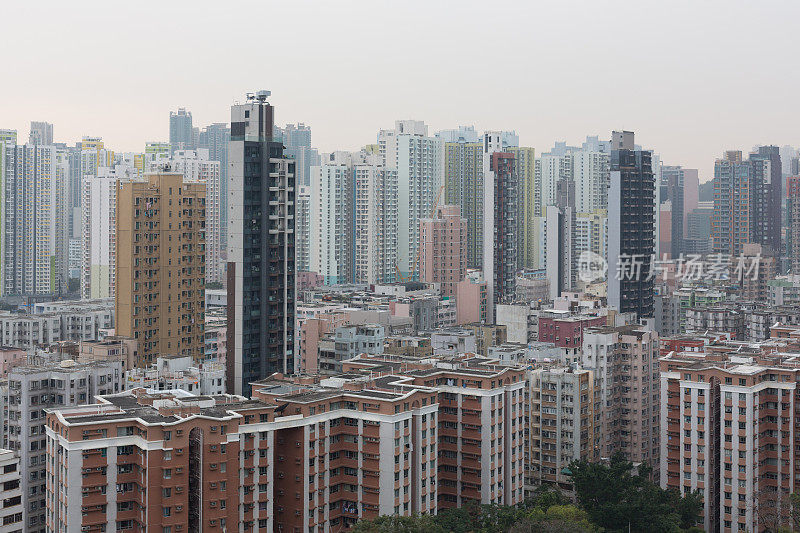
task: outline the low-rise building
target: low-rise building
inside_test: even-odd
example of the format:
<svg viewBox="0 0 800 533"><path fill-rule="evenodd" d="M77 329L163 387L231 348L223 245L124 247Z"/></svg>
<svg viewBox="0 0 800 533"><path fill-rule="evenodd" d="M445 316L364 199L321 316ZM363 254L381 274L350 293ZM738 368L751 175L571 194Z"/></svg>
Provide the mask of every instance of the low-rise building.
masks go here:
<svg viewBox="0 0 800 533"><path fill-rule="evenodd" d="M126 372L125 389L142 388L159 391L177 389L184 390L195 394L212 396L226 393L225 379L226 375L224 364L217 362L206 362L196 365L190 356L164 356L157 358L155 363L147 368L135 368Z"/></svg>
<svg viewBox="0 0 800 533"><path fill-rule="evenodd" d="M36 303L32 314L17 313L4 311L0 312L0 345L28 349L40 346L48 346L60 341L82 341L95 340L101 338L101 330L114 327L114 314L112 302L108 300L94 300L83 302L50 302Z"/></svg>
<svg viewBox="0 0 800 533"><path fill-rule="evenodd" d="M132 338L119 336L109 336L101 340L80 341L77 357L78 362L106 361L113 360L121 360L123 363L123 368L126 372L133 368L137 357L138 341Z"/></svg>

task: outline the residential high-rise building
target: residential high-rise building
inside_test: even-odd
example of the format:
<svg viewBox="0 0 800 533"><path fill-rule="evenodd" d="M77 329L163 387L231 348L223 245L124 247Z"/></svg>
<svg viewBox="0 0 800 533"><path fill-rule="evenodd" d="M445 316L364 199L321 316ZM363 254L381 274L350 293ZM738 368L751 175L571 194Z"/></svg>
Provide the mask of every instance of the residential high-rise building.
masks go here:
<svg viewBox="0 0 800 533"><path fill-rule="evenodd" d="M355 283L391 283L397 280L397 256L398 238L397 234L398 204L398 195L397 170L386 168L379 155L362 153L354 166L353 251L353 274Z"/></svg>
<svg viewBox="0 0 800 533"><path fill-rule="evenodd" d="M139 344L138 365L143 366L152 363L158 355L188 355L199 361L204 354L205 256L205 183L184 181L182 174L172 173L147 174L147 180L121 182L117 190L117 228L115 309L116 334L137 339Z"/></svg>
<svg viewBox="0 0 800 533"><path fill-rule="evenodd" d="M106 148L104 142L101 137L84 136L79 144L70 150L71 160L77 167L71 171L70 185L71 211L70 217L72 225L71 230L71 238L82 238L81 222L83 218L83 199L84 183L87 179L98 176L98 169L105 167L113 168L117 162L117 153Z"/></svg>
<svg viewBox="0 0 800 533"><path fill-rule="evenodd" d="M311 207L311 195L310 186L298 186L295 232L296 232L296 268L297 272L310 272L310 241Z"/></svg>
<svg viewBox="0 0 800 533"><path fill-rule="evenodd" d="M752 242L752 203L750 181L752 174L752 168L748 161L743 161L741 151L727 151L722 159L718 159L715 163L713 186L714 190L714 210L712 218L712 232L713 252L734 256L740 255L744 243Z"/></svg>
<svg viewBox="0 0 800 533"><path fill-rule="evenodd" d="M9 372L7 394L5 399L7 431L4 440L4 447L12 450L19 459L21 468L24 474L20 479L21 490L25 497L22 511L25 531L39 533L51 531L46 524L47 501L47 423L46 409L71 407L93 403L96 395L117 393L123 390L123 363L119 361L81 363L68 360L61 363L38 366L16 366ZM80 516L81 499L69 501L70 511ZM74 501L78 502L78 508L73 511Z"/></svg>
<svg viewBox="0 0 800 533"><path fill-rule="evenodd" d="M572 484L567 468L572 461L581 460L596 462L600 460L600 449L596 444L599 440L599 406L595 400L595 383L594 374L591 370L555 365L549 365L531 370L527 379L529 412L526 418L529 422L527 445L526 491L547 483L566 488Z"/></svg>
<svg viewBox="0 0 800 533"><path fill-rule="evenodd" d="M228 211L227 202L228 196L227 192L228 176L228 153L230 138L230 129L227 123L214 123L204 128L200 133L199 137L198 148L208 150L208 160L220 162L219 183L219 204L218 208L219 216L222 260L225 262L227 217Z"/></svg>
<svg viewBox="0 0 800 533"><path fill-rule="evenodd" d="M599 451L601 457L610 457L619 451L629 461L648 465L657 471L659 464L659 438L660 400L658 364L659 351L658 334L638 326L627 325L617 327L607 326L591 328L583 332L583 345L576 359L581 368L592 370L594 376L595 402L601 406L599 412L595 412L595 425L599 427L599 436L596 431L593 444Z"/></svg>
<svg viewBox="0 0 800 533"><path fill-rule="evenodd" d="M100 167L96 177L89 177L83 182L84 188L81 248L82 252L81 283L81 296L86 299L113 298L115 293L117 226L116 222L117 210L117 190L120 180L128 181L135 178L136 169L128 166L117 165L113 168Z"/></svg>
<svg viewBox="0 0 800 533"><path fill-rule="evenodd" d="M118 530L185 530L341 531L352 527L357 521L387 515L435 514L438 510L476 504L516 505L524 499L525 369L467 358L455 370L451 362L428 362L419 370L399 371L412 358L376 355L346 361L345 374L323 386L276 377L255 383L253 400L231 395L195 396L185 391L146 392L143 388L99 397L96 405L51 410L41 424L45 427L48 531L96 530L111 525ZM72 512L60 499L82 502L86 511ZM148 446L138 437L146 431Z"/></svg>
<svg viewBox="0 0 800 533"><path fill-rule="evenodd" d="M274 109L267 101L269 91L261 91L248 95L246 102L231 107L231 141L228 155L230 164L228 193L227 288L228 294L227 351L226 355L228 392L250 394L250 383L277 372L291 375L294 371L295 261L295 162L283 156L283 144L273 141Z"/></svg>
<svg viewBox="0 0 800 533"><path fill-rule="evenodd" d="M773 256L781 251L781 239L780 235L782 183L779 149L774 146L762 146L750 155L748 160L742 160L741 151L728 151L723 159L717 160L715 164L714 189L714 212L712 220L713 247L714 252L736 256L741 255L744 244L753 243L762 245L765 254Z"/></svg>
<svg viewBox="0 0 800 533"><path fill-rule="evenodd" d="M353 283L353 217L354 179L352 163L352 154L345 152L330 154L330 159L320 166L312 167L310 191L310 221L309 256L310 270L322 276L326 285Z"/></svg>
<svg viewBox="0 0 800 533"><path fill-rule="evenodd" d="M473 141L469 142L460 136L455 142L446 142L443 147L444 155L444 181L445 189L444 202L449 205L455 205L459 206L461 214L467 221L467 232L465 246L467 268L480 268L482 264L483 236L483 147L481 142Z"/></svg>
<svg viewBox="0 0 800 533"><path fill-rule="evenodd" d="M700 348L671 352L660 360L661 399L661 445L660 478L663 487L679 491L700 490L703 503L703 526L705 531L766 531L789 522L788 494L796 492L795 466L798 459L796 441L798 373L796 354L773 357L756 346L744 356L742 343L716 343L712 352L701 340Z"/></svg>
<svg viewBox="0 0 800 533"><path fill-rule="evenodd" d="M160 159L158 163L150 163L149 171L157 171L159 167L168 168L164 165L169 165L169 171L183 174L185 182L202 182L206 188L206 219L205 223L206 237L206 282L222 282L224 274L223 249L222 244L225 231L222 221L223 189L221 162L209 159L209 153L206 148L196 150L175 150L169 160Z"/></svg>
<svg viewBox="0 0 800 533"><path fill-rule="evenodd" d="M0 295L4 296L14 291L14 283L13 279L14 273L13 262L7 259L7 251L13 243L9 242L8 236L13 236L16 223L16 219L9 216L9 212L14 213L13 205L6 206L5 202L0 202L0 232L4 237L0 239ZM0 129L0 196L5 199L10 191L9 186L13 185L16 174L16 156L17 134L15 130Z"/></svg>
<svg viewBox="0 0 800 533"><path fill-rule="evenodd" d="M569 146L563 142L557 142L551 150L537 159L535 181L537 193L534 199L534 211L536 218L531 223L535 241L541 244L533 246L533 267L542 268L545 261L542 245L548 206L560 206L563 215L566 208L570 209L575 223L570 231L574 238L573 245L578 248L569 251L563 249L562 257L568 256L577 261L583 251L588 250L604 254L606 242L605 233L608 198L611 141L601 141L597 136L588 136L581 146ZM572 285L565 285L558 289L551 285L551 292L569 289ZM567 279L575 280L575 275L570 275Z"/></svg>
<svg viewBox="0 0 800 533"><path fill-rule="evenodd" d="M793 274L800 274L800 176L789 176L787 179L787 194L786 198L787 214L787 226L786 230L787 254L790 269Z"/></svg>
<svg viewBox="0 0 800 533"><path fill-rule="evenodd" d="M514 155L515 171L518 184L516 221L518 269L535 269L536 243L534 219L536 211L536 202L537 192L536 188L535 155L535 148L511 146L505 150Z"/></svg>
<svg viewBox="0 0 800 533"><path fill-rule="evenodd" d="M660 199L662 205L666 202L670 202L670 218L669 223L670 245L669 249L661 248L661 254L669 253L671 258L678 258L683 251L684 221L684 196L685 170L679 166L665 166L661 168ZM663 234L664 228L660 228Z"/></svg>
<svg viewBox="0 0 800 533"><path fill-rule="evenodd" d="M297 182L299 186L305 186L310 185L311 173L311 168L320 165L321 161L319 153L311 144L311 127L303 123L287 124L285 128L274 128L280 132L285 150L285 155L295 159L297 172Z"/></svg>
<svg viewBox="0 0 800 533"><path fill-rule="evenodd" d="M199 132L193 127L192 114L184 108L180 108L175 112L170 111L169 126L169 139L171 150L192 150L197 148L197 142L199 139Z"/></svg>
<svg viewBox="0 0 800 533"><path fill-rule="evenodd" d="M7 141L0 144L4 151L3 191L5 198L2 214L3 218L3 269L2 291L3 295L18 294L42 294L66 291L69 277L69 155L67 150L51 145L16 145L11 142L11 136L7 133L4 137Z"/></svg>
<svg viewBox="0 0 800 533"><path fill-rule="evenodd" d="M684 188L684 203L683 207L684 219L683 223L684 227L684 238L688 238L688 215L698 208L699 198L699 177L697 169L691 169L683 168Z"/></svg>
<svg viewBox="0 0 800 533"><path fill-rule="evenodd" d="M574 209L568 206L562 207L551 205L545 208L544 238L540 242L544 250L544 259L549 285L549 296L552 301L558 298L562 292L571 290L576 286L577 276L578 256L575 255L576 221Z"/></svg>
<svg viewBox="0 0 800 533"><path fill-rule="evenodd" d="M420 281L441 284L440 292L442 296L455 297L457 284L464 279L466 271L466 255L464 249L467 231L467 221L460 214L460 210L458 206L445 205L435 208L433 217L421 219L420 224Z"/></svg>
<svg viewBox="0 0 800 533"><path fill-rule="evenodd" d="M763 254L775 257L782 251L781 242L783 181L780 155L778 146L759 146L754 152L749 155L749 161L752 166L751 188L753 197L752 206L753 210L752 217L753 229L752 242L762 245Z"/></svg>
<svg viewBox="0 0 800 533"><path fill-rule="evenodd" d="M484 173L483 274L487 283L487 288L489 305L487 321L493 323L495 305L499 303L509 303L514 299L517 262L516 216L517 212L517 181L514 154L502 151L502 135L498 132L486 132L484 136Z"/></svg>
<svg viewBox="0 0 800 533"><path fill-rule="evenodd" d="M146 142L144 155L143 166L139 173L144 174L149 168L157 168L152 166L168 159L172 153L172 148L169 142L159 142L154 141L150 142Z"/></svg>
<svg viewBox="0 0 800 533"><path fill-rule="evenodd" d="M634 148L634 133L626 131L616 132L612 133L612 146L610 164L610 184L608 198L608 243L607 250L608 278L608 303L620 312L635 312L639 319L654 316L654 276L650 276L655 252L655 183L651 162L652 152Z"/></svg>
<svg viewBox="0 0 800 533"><path fill-rule="evenodd" d="M608 200L609 168L609 152L606 146L594 146L589 139L580 150L572 151L572 180L575 185L575 209L581 213L588 213L600 209L607 209Z"/></svg>
<svg viewBox="0 0 800 533"><path fill-rule="evenodd" d="M442 143L441 139L428 136L427 126L421 121L406 120L396 122L393 130L380 130L378 138L379 150L386 168L397 172L398 193L397 240L397 267L401 276L408 277L416 277L415 264L418 260L419 246L419 219L429 215L434 207L442 185Z"/></svg>
<svg viewBox="0 0 800 533"><path fill-rule="evenodd" d="M32 121L30 124L30 129L29 144L36 145L54 145L53 134L53 125L49 123Z"/></svg>

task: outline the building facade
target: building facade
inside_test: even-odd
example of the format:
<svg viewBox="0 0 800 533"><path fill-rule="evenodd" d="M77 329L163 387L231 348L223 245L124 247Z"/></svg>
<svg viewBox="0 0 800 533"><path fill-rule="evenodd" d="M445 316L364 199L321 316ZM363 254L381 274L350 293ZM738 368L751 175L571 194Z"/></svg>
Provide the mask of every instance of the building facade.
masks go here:
<svg viewBox="0 0 800 533"><path fill-rule="evenodd" d="M245 103L231 106L231 142L229 152L230 165L228 190L229 200L227 268L228 311L227 330L227 376L229 392L249 393L249 383L279 371L290 375L294 370L295 259L295 162L284 157L282 144L273 142L274 109L266 100L268 92L263 90L256 95L250 95Z"/></svg>
<svg viewBox="0 0 800 533"><path fill-rule="evenodd" d="M420 219L420 232L421 248L419 269L421 281L441 284L440 295L447 297L455 297L457 284L464 279L466 271L466 261L465 244L467 240L467 220L461 216L459 206L446 205L435 208L433 217Z"/></svg>
<svg viewBox="0 0 800 533"><path fill-rule="evenodd" d="M652 155L650 151L635 149L633 132L613 132L610 181L608 201L608 242L607 253L608 275L608 303L622 312L635 312L639 319L654 316L654 276L649 275L654 267L652 263L655 252L655 214L656 202L655 180L651 163Z"/></svg>
<svg viewBox="0 0 800 533"><path fill-rule="evenodd" d="M46 409L89 404L95 402L95 395L110 394L122 391L123 367L122 361L87 363L77 363L67 360L59 364L40 366L20 366L13 369L8 376L8 395L5 401L7 429L4 439L4 447L12 450L19 459L21 469L25 474L21 479L20 485L25 501L22 511L25 531L41 533L52 530L46 528L47 443L46 438ZM72 506L75 512L80 512L79 507Z"/></svg>
<svg viewBox="0 0 800 533"><path fill-rule="evenodd" d="M502 152L502 136L497 132L486 132L484 143L484 197L483 274L487 282L489 306L487 319L492 322L494 314L494 306L499 303L510 303L515 293L514 284L516 279L517 255L516 217L517 213L517 182L515 172L515 159L512 153Z"/></svg>
<svg viewBox="0 0 800 533"><path fill-rule="evenodd" d="M139 364L147 365L160 355L185 355L201 360L204 351L205 221L205 183L184 181L182 174L148 174L147 181L122 182L117 191L117 232L115 311L117 335L135 338L139 343Z"/></svg>

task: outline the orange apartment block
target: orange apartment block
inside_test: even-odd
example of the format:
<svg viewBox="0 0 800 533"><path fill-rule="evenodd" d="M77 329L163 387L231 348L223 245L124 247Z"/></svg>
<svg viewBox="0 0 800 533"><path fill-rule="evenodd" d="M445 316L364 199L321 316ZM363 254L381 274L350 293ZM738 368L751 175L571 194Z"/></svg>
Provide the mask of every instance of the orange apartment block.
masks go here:
<svg viewBox="0 0 800 533"><path fill-rule="evenodd" d="M137 367L151 364L158 355L188 355L200 361L204 352L204 320L206 185L201 182L184 182L181 174L149 174L146 181L121 181L117 192L117 233L115 315L117 335L133 338L138 341Z"/></svg>

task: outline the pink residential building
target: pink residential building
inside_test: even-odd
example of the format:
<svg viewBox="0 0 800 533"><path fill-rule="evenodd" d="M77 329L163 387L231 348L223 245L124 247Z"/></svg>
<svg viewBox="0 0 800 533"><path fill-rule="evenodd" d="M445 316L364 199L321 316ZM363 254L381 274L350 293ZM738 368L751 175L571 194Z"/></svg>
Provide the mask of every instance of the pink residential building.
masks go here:
<svg viewBox="0 0 800 533"><path fill-rule="evenodd" d="M470 278L466 278L456 285L457 324L461 325L473 323L485 323L487 315L487 283L482 280L478 280Z"/></svg>
<svg viewBox="0 0 800 533"><path fill-rule="evenodd" d="M319 340L328 333L335 331L336 327L350 323L350 316L348 311L342 304L326 303L305 303L297 306L295 323L296 351L298 360L296 367L303 373L312 375L317 373L319 369L318 364Z"/></svg>
<svg viewBox="0 0 800 533"><path fill-rule="evenodd" d="M603 407L594 425L600 428L599 439L593 444L599 449L601 457L610 457L620 451L629 462L646 464L653 468L654 477L659 473L659 422L661 414L660 404L659 353L658 334L637 325L626 325L616 327L606 326L589 328L583 332L583 347L576 359L568 362L580 363L581 368L593 371L595 384L595 401Z"/></svg>
<svg viewBox="0 0 800 533"><path fill-rule="evenodd" d="M8 372L15 366L27 363L27 355L25 350L13 347L0 347L0 378L4 379L8 377Z"/></svg>
<svg viewBox="0 0 800 533"><path fill-rule="evenodd" d="M456 286L464 277L466 270L466 239L467 223L466 219L461 217L460 207L453 205L445 205L436 208L433 217L420 219L420 248L419 265L420 279L424 282L441 284L441 295L447 297L456 296Z"/></svg>
<svg viewBox="0 0 800 533"><path fill-rule="evenodd" d="M322 285L324 281L324 277L321 275L314 272L301 271L297 273L297 290L307 290L314 289Z"/></svg>

